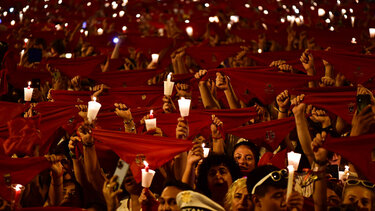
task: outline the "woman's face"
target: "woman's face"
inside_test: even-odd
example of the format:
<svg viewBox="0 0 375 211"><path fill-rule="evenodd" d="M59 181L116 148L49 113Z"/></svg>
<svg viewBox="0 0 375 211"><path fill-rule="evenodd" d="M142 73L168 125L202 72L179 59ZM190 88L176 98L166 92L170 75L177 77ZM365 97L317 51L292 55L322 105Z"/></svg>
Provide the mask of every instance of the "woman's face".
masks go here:
<svg viewBox="0 0 375 211"><path fill-rule="evenodd" d="M351 204L361 209L362 210L371 210L372 203L371 191L368 189L364 187L360 186L353 186L348 188L347 189L343 197L343 204Z"/></svg>
<svg viewBox="0 0 375 211"><path fill-rule="evenodd" d="M253 210L253 204L249 195L246 187L242 187L244 188L239 188L234 192L232 200L232 207L231 211L248 211Z"/></svg>
<svg viewBox="0 0 375 211"><path fill-rule="evenodd" d="M211 192L216 192L214 191L222 190L226 192L231 185L232 183L232 178L231 174L229 170L226 166L222 165L218 165L220 166L214 166L209 169L207 177L208 187Z"/></svg>
<svg viewBox="0 0 375 211"><path fill-rule="evenodd" d="M238 146L234 152L234 158L240 168L242 173L246 175L248 173L254 169L255 167L255 161L253 153L250 149L250 148L244 145L240 145L239 148Z"/></svg>

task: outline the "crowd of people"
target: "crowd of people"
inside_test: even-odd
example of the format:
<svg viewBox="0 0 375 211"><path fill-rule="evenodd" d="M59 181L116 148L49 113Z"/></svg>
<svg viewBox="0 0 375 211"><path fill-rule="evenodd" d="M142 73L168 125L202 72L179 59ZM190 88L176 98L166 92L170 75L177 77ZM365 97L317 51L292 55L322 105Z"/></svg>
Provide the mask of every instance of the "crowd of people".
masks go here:
<svg viewBox="0 0 375 211"><path fill-rule="evenodd" d="M375 210L375 102L374 91L375 3L369 0L303 0L299 1L277 0L220 0L216 1L130 0L18 0L0 2L0 174L0 210L216 210L238 211L311 210ZM184 98L190 100L188 115L183 115L180 101ZM145 172L155 170L151 185L145 185ZM101 105L98 114L93 116L89 106L95 101ZM31 88L33 93L30 101L25 96ZM154 127L148 126L150 119L157 119ZM168 94L168 84L172 82L172 92ZM297 162L291 155L301 155Z"/></svg>

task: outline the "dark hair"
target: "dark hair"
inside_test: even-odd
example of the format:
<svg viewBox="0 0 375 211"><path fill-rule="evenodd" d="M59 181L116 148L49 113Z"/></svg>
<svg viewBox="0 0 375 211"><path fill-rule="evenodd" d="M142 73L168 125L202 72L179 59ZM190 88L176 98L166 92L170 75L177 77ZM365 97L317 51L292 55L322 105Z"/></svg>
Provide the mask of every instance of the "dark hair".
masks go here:
<svg viewBox="0 0 375 211"><path fill-rule="evenodd" d="M36 38L35 43L33 44L37 45L41 45L44 50L47 46L45 39L41 38Z"/></svg>
<svg viewBox="0 0 375 211"><path fill-rule="evenodd" d="M169 180L165 183L164 188L171 186L172 186L184 191L187 190L193 190L191 186L188 184L182 182L178 180L172 179L170 180Z"/></svg>
<svg viewBox="0 0 375 211"><path fill-rule="evenodd" d="M246 140L238 142L237 142L234 147L232 153L232 158L234 157L234 153L235 151L238 147L244 145L242 146L246 146L252 151L254 158L255 162L255 166L257 166L259 159L259 148L254 144Z"/></svg>
<svg viewBox="0 0 375 211"><path fill-rule="evenodd" d="M211 167L220 166L218 165L223 165L228 168L232 178L232 181L234 181L241 177L241 174L240 169L236 163L232 158L225 155L211 154L206 158L204 159L198 170L197 186L197 190L209 197L211 196L211 193L208 187L208 183L207 179L208 173Z"/></svg>
<svg viewBox="0 0 375 211"><path fill-rule="evenodd" d="M251 194L253 187L261 180L270 173L274 171L279 171L280 169L274 166L270 165L265 165L256 168L248 174L246 183L247 185L248 193ZM259 196L262 197L267 193L269 187L279 188L284 189L287 187L287 180L284 178L276 182L269 178L256 188L254 195L255 194Z"/></svg>

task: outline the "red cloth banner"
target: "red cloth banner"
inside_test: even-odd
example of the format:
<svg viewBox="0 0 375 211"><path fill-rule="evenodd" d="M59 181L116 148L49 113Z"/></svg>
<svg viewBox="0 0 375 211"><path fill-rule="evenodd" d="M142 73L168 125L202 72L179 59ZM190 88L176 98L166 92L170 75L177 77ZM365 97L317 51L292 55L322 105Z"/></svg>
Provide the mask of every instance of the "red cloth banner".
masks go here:
<svg viewBox="0 0 375 211"><path fill-rule="evenodd" d="M121 132L95 129L93 132L93 137L107 145L121 158L126 162L130 164L133 175L137 182L141 182L141 169L144 168L143 160L146 160L149 164L151 169L155 169L172 159L177 155L183 152L190 150L193 145L191 141L181 140L173 138L145 135L138 135Z"/></svg>

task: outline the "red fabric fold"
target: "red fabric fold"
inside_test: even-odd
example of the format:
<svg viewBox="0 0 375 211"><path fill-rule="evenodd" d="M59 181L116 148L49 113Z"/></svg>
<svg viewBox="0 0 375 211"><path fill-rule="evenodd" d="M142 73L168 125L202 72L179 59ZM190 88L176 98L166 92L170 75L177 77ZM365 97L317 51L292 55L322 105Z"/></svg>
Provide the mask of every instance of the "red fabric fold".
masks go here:
<svg viewBox="0 0 375 211"><path fill-rule="evenodd" d="M102 55L100 56L96 56L77 58L70 59L62 58L58 58L50 59L46 62L49 64L53 67L59 70L66 75L71 78L72 78L77 75L85 77L90 75L91 73L96 72L101 72L100 66L99 65L105 62L106 58L107 57Z"/></svg>
<svg viewBox="0 0 375 211"><path fill-rule="evenodd" d="M271 152L266 152L261 158L258 163L258 166L267 165L273 165L281 169L287 168L286 167L287 149L285 149L281 151L275 154L274 154Z"/></svg>
<svg viewBox="0 0 375 211"><path fill-rule="evenodd" d="M4 125L5 124L9 121L16 117L21 115L24 111L24 105L19 103L13 103L4 101L0 101L0 115L1 113L0 121L0 125Z"/></svg>
<svg viewBox="0 0 375 211"><path fill-rule="evenodd" d="M21 208L16 210L19 211L37 211L41 210L46 211L80 211L85 210L85 209L73 207L30 207L28 208Z"/></svg>
<svg viewBox="0 0 375 211"><path fill-rule="evenodd" d="M149 164L151 169L155 169L172 159L177 155L182 152L188 151L193 146L192 142L183 140L178 140L174 138L161 137L145 135L137 135L114 131L94 129L93 132L93 137L107 145L121 158L125 161L130 164L133 175L137 182L141 182L141 169L144 168L143 160L146 160Z"/></svg>
<svg viewBox="0 0 375 211"><path fill-rule="evenodd" d="M102 83L114 88L115 87L120 87L141 86L146 86L147 84L148 79L149 79L163 72L164 72L164 70L146 69L142 70L138 70L122 71L116 71L101 73L92 74L92 75L88 77L94 80L99 83Z"/></svg>
<svg viewBox="0 0 375 211"><path fill-rule="evenodd" d="M20 155L24 155L33 156L34 152L36 146L41 144L41 137L39 129L40 118L34 118L36 119L28 118L24 118L20 117L15 119L8 122L9 134L9 138L3 142L4 152L6 155L10 156L14 154Z"/></svg>
<svg viewBox="0 0 375 211"><path fill-rule="evenodd" d="M375 148L375 144L374 140L375 138L375 134L367 134L369 135L364 135L353 137L336 138L328 137L324 143L323 147L330 151L335 152L339 154L346 159L354 164L355 168L365 176L369 180L375 183L375 161L373 161L371 153Z"/></svg>
<svg viewBox="0 0 375 211"><path fill-rule="evenodd" d="M332 64L336 72L340 72L345 75L347 79L354 83L362 83L366 82L370 79L372 80L375 75L373 69L375 65L375 55L366 55L348 52L340 51L312 51L314 57L318 57L323 59L327 61Z"/></svg>
<svg viewBox="0 0 375 211"><path fill-rule="evenodd" d="M229 57L234 56L239 52L241 51L240 45L228 45L228 46L206 47L195 47L197 46L187 48L186 50L186 54L193 58L194 61L200 66L205 69L216 68L220 65L220 63Z"/></svg>
<svg viewBox="0 0 375 211"><path fill-rule="evenodd" d="M274 120L242 127L229 130L226 132L246 139L247 139L251 142L259 146L266 147L268 150L273 151L275 150L287 135L290 132L295 128L295 124L294 117L291 117L278 120Z"/></svg>
<svg viewBox="0 0 375 211"><path fill-rule="evenodd" d="M29 183L34 177L42 171L50 167L51 163L47 161L45 157L41 157L19 158L12 158L1 156L0 163L1 168L0 169L0 175L3 177L7 174L10 174L11 180L11 184L20 184L25 185ZM5 182L4 177L0 181L0 196L9 201L11 200L11 190L7 186Z"/></svg>
<svg viewBox="0 0 375 211"><path fill-rule="evenodd" d="M350 124L356 109L356 96L357 92L354 87L322 87L324 88L302 89L298 90L297 93L305 93L304 101L303 102L307 104L311 104L317 107L322 108L336 115L341 117L345 121Z"/></svg>

